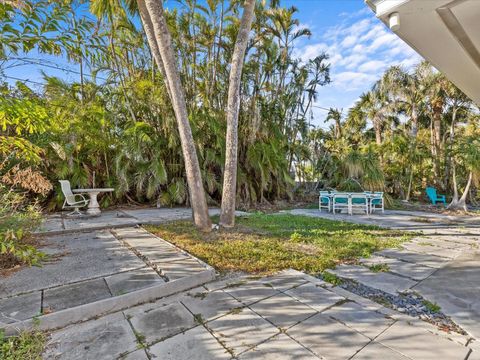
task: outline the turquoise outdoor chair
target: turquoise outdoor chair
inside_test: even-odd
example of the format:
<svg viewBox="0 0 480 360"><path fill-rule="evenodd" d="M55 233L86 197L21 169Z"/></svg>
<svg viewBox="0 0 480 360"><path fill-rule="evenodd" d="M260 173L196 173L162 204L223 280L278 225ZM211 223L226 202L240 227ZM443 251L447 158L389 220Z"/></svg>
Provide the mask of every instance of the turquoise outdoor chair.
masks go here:
<svg viewBox="0 0 480 360"><path fill-rule="evenodd" d="M437 194L437 192L435 188L431 187L427 187L426 189L426 193L431 202L435 205L439 202L444 203L442 204L446 205L446 199L445 195L441 195Z"/></svg>
<svg viewBox="0 0 480 360"><path fill-rule="evenodd" d="M319 209L321 212L322 208L326 208L330 213L331 206L331 202L330 198L329 193L328 191L320 191L319 200Z"/></svg>
<svg viewBox="0 0 480 360"><path fill-rule="evenodd" d="M376 210L381 210L383 214L385 209L384 206L384 193L382 192L374 192L370 200L370 213L372 213Z"/></svg>

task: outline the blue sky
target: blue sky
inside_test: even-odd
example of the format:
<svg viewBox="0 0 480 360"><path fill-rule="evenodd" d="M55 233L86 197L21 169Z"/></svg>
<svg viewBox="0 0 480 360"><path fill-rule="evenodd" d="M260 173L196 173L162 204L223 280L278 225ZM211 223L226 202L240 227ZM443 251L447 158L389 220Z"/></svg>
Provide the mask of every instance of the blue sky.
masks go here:
<svg viewBox="0 0 480 360"><path fill-rule="evenodd" d="M290 1L283 2L288 5L293 5L299 9L298 16L302 26L308 27L312 33L311 39L304 39L296 45L295 54L303 60L313 58L324 51L330 55L332 83L320 89L316 105L327 108L332 107L343 108L345 112L352 105L362 92L367 91L389 66L400 64L407 69L421 61L421 57L405 43L388 29L373 13L363 0L302 0ZM324 127L323 121L326 115L326 111L316 108L314 112L315 124Z"/></svg>
<svg viewBox="0 0 480 360"><path fill-rule="evenodd" d="M298 7L297 17L303 27L308 27L313 34L309 39L304 38L297 43L293 54L304 61L315 57L324 51L330 55L332 83L319 90L316 106L327 108L331 107L342 108L345 112L363 92L368 90L387 68L392 65L401 64L407 68L411 67L420 61L421 57L377 19L363 0L283 0L281 5ZM74 73L67 73L41 66L25 66L10 69L6 71L7 75L38 81L42 80L41 70L50 75L60 76L71 81L78 80L78 75ZM327 111L315 107L313 124L325 127L324 120ZM42 56L44 63L48 60L78 72L78 66L71 64L66 64L63 59ZM31 58L39 58L38 54L32 53ZM176 2L168 0L167 4L171 6Z"/></svg>

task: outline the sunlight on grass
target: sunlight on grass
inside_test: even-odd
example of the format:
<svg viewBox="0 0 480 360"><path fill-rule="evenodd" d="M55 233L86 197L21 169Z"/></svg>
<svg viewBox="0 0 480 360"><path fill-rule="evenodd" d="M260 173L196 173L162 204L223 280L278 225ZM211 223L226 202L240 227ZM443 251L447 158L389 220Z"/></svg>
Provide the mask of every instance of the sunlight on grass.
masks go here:
<svg viewBox="0 0 480 360"><path fill-rule="evenodd" d="M191 253L221 271L243 271L251 273L269 273L284 269L290 268L311 273L317 273L343 262L351 262L361 257L368 257L374 252L384 248L397 246L412 236L401 232L381 229L377 227L288 214L257 214L238 218L236 227L231 230L220 230L207 234L200 232L188 221L177 221L159 226L148 226L147 230Z"/></svg>

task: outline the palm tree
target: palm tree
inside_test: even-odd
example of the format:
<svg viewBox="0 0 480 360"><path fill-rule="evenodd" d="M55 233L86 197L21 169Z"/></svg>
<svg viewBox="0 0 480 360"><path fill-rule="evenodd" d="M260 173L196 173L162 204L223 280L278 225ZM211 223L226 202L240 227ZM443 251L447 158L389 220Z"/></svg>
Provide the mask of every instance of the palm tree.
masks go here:
<svg viewBox="0 0 480 360"><path fill-rule="evenodd" d="M382 143L382 131L388 116L390 109L388 105L388 100L387 95L379 89L374 87L373 89L368 92L361 95L360 97L359 104L361 109L368 119L372 122L375 134L376 143L379 147Z"/></svg>
<svg viewBox="0 0 480 360"><path fill-rule="evenodd" d="M470 191L473 181L478 179L480 175L480 142L478 139L478 134L476 134L463 138L458 147L457 153L461 156L466 168L468 172L468 178L462 196L458 200L458 189L456 191L457 183L455 166L453 169L453 182L455 189L455 195L448 207L450 209L462 209L467 212L466 201Z"/></svg>
<svg viewBox="0 0 480 360"><path fill-rule="evenodd" d="M226 157L225 161L224 180L221 209L220 224L225 227L233 227L235 219L236 186L237 178L238 140L238 119L240 103L240 90L242 70L251 26L253 19L256 0L246 0L233 54L229 80L227 111Z"/></svg>
<svg viewBox="0 0 480 360"><path fill-rule="evenodd" d="M342 127L341 123L342 115L342 110L341 110L334 108L330 108L327 114L325 121L326 122L333 120L335 125L335 137L336 139L340 139L342 135Z"/></svg>

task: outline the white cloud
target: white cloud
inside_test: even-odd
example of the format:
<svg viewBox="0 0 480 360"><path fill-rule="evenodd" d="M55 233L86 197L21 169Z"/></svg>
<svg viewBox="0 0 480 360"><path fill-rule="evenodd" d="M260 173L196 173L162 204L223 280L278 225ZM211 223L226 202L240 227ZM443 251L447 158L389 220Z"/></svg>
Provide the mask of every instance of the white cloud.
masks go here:
<svg viewBox="0 0 480 360"><path fill-rule="evenodd" d="M392 33L385 33L376 38L368 47L369 52L370 51L374 51L380 48L381 47L388 47L399 38L396 35Z"/></svg>
<svg viewBox="0 0 480 360"><path fill-rule="evenodd" d="M383 61L377 60L371 60L361 64L358 68L359 71L364 72L379 72L377 71L382 70L385 68L385 64Z"/></svg>
<svg viewBox="0 0 480 360"><path fill-rule="evenodd" d="M357 39L357 37L352 35L348 35L350 36L345 37L341 44L342 47L345 48L350 47L356 43Z"/></svg>
<svg viewBox="0 0 480 360"><path fill-rule="evenodd" d="M359 89L364 87L366 83L370 84L377 80L377 76L372 74L368 74L360 72L345 71L337 74L333 76L333 84L337 85L346 90L350 91Z"/></svg>
<svg viewBox="0 0 480 360"><path fill-rule="evenodd" d="M345 14L340 14L340 23L327 29L321 35L314 32L311 39L295 50L295 54L304 61L315 57L325 51L330 57L332 83L319 90L319 96L322 96L322 106L329 107L344 107L353 102L361 93L370 89L374 82L378 80L387 68L394 65L401 65L409 69L422 59L419 55L378 20L369 9L363 9L357 13Z"/></svg>

